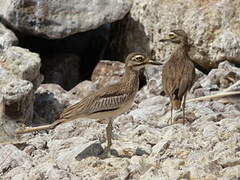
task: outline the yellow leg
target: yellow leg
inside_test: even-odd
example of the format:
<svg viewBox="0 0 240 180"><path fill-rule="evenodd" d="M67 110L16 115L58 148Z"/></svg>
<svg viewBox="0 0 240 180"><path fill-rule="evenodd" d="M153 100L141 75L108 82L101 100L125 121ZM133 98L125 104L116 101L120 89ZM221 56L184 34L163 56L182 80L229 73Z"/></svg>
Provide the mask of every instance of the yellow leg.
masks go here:
<svg viewBox="0 0 240 180"><path fill-rule="evenodd" d="M185 110L186 100L187 92L183 97L183 102L182 106L183 110L183 124L185 124L186 117L185 116Z"/></svg>
<svg viewBox="0 0 240 180"><path fill-rule="evenodd" d="M171 113L170 120L169 118L167 124L172 124L173 122L172 115L173 117L173 107L172 100L170 100L171 109Z"/></svg>
<svg viewBox="0 0 240 180"><path fill-rule="evenodd" d="M111 151L110 150L112 143L112 128L113 130L112 123L112 118L111 121L110 119L106 128L107 142L107 152L110 153Z"/></svg>

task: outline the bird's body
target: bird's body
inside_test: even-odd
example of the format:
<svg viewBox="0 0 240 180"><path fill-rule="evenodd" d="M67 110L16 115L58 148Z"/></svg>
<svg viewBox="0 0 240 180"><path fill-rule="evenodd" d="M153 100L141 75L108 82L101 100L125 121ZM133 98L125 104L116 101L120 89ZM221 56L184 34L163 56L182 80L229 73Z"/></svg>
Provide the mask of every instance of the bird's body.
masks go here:
<svg viewBox="0 0 240 180"><path fill-rule="evenodd" d="M80 102L66 108L60 115L59 119L63 119L71 121L73 119L83 117L93 119L98 119L115 117L127 111L131 106L133 102L135 96L138 90L139 82L139 72L126 68L126 72L120 82L103 88L98 91L91 94L80 101Z"/></svg>
<svg viewBox="0 0 240 180"><path fill-rule="evenodd" d="M117 116L129 110L132 105L135 96L138 90L139 86L139 71L144 68L146 64L161 65L160 63L154 62L149 59L144 55L140 53L130 53L126 59L125 68L125 73L122 79L118 83L104 87L101 89L91 94L84 98L79 102L73 105L68 106L59 116L58 120L51 124L34 128L30 128L23 130L16 131L19 133L25 133L39 130L43 130L53 128L59 124L82 118L99 119L109 119L108 124L106 129L107 133L107 140L108 144L107 149L109 153L112 142L111 143L112 131L112 118Z"/></svg>
<svg viewBox="0 0 240 180"><path fill-rule="evenodd" d="M185 120L185 103L186 99L187 91L190 90L194 82L195 74L195 68L188 54L189 47L188 46L186 33L181 30L176 30L171 32L175 34L171 38L162 40L163 41L171 41L171 39L173 43L177 44L177 46L174 52L171 56L169 60L164 64L162 72L162 82L163 88L166 94L166 95L170 97L171 107L171 121L172 119L172 109L176 110L180 109L182 104L183 112L183 117ZM176 38L179 37L178 39Z"/></svg>

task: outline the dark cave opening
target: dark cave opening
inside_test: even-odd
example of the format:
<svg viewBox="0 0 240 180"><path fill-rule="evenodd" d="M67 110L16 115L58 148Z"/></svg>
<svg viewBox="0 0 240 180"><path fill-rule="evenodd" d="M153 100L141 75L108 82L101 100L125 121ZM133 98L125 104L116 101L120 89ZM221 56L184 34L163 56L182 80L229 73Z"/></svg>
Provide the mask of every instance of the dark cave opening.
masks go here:
<svg viewBox="0 0 240 180"><path fill-rule="evenodd" d="M122 57L121 54L123 30L122 24L127 20L125 18L121 20L110 24L103 25L96 29L85 32L78 33L67 37L62 39L47 39L42 37L15 32L19 39L19 46L25 48L29 49L30 51L38 53L40 56L42 65L40 70L44 77L44 81L41 83L52 83L59 84L62 88L66 90L70 90L82 81L91 79L92 72L99 61L104 59L108 60L119 61L123 62L125 57ZM140 78L140 85L139 89L146 85L146 78L142 72Z"/></svg>
<svg viewBox="0 0 240 180"><path fill-rule="evenodd" d="M103 25L97 29L75 34L62 39L48 39L31 35L26 35L17 33L19 40L19 46L29 49L30 51L38 53L40 55L42 63L41 69L41 73L44 75L44 79L43 83L54 83L58 84L66 90L70 90L80 82L91 78L91 75L97 63L106 56L109 57L105 52L109 42L110 30L111 25Z"/></svg>

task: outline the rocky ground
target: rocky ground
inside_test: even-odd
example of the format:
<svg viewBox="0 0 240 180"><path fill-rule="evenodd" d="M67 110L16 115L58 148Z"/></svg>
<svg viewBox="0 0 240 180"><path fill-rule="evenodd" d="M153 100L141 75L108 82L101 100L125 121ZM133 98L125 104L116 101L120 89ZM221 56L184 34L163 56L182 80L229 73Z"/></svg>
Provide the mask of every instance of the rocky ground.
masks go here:
<svg viewBox="0 0 240 180"><path fill-rule="evenodd" d="M114 119L114 139L112 149L113 157L106 157L104 153L104 149L106 145L105 131L106 125L106 121L87 120L78 120L60 125L53 130L23 135L26 142L14 145L10 144L0 145L1 158L0 167L0 171L2 179L100 179L219 179L228 179L237 180L240 176L240 104L234 103L230 101L215 101L193 102L187 104L187 116L189 121L184 126L181 122L181 112L175 112L175 123L171 125L166 124L170 116L168 97L162 96L161 85L159 88L160 73L156 73L138 93L135 103L130 111ZM198 72L198 79L188 97L195 97L213 93L223 85L221 78L231 72L235 72L238 78L233 81L239 84L240 70L227 62L223 62L207 76ZM89 81L89 88L85 89L88 93L90 88L93 92L97 85L97 81L93 82ZM61 100L68 96L61 92L61 97L55 94L54 98ZM45 85L45 89L50 90L46 86L54 88L50 85ZM234 82L229 82L229 86ZM59 87L54 90L58 91Z"/></svg>

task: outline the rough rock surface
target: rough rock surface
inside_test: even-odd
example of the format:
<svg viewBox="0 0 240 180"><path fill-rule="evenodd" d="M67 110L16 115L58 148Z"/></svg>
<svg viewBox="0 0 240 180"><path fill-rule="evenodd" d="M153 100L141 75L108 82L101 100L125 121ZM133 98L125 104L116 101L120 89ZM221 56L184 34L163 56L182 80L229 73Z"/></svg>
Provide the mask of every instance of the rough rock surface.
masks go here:
<svg viewBox="0 0 240 180"><path fill-rule="evenodd" d="M7 48L18 44L18 40L14 33L8 29L2 24L0 22L0 50L7 49Z"/></svg>
<svg viewBox="0 0 240 180"><path fill-rule="evenodd" d="M6 0L0 2L0 16L4 21L20 31L26 31L33 34L38 35L44 36L52 39L59 38L63 38L69 35L94 29L104 24L110 23L118 20L123 18L127 14L131 7L132 2L123 0L109 0L105 1L99 0L82 0L78 1L72 0L50 1L34 0L29 1L19 0Z"/></svg>
<svg viewBox="0 0 240 180"><path fill-rule="evenodd" d="M4 96L5 102L5 112L7 116L11 119L15 119L21 122L27 122L32 120L33 114L34 92L40 84L42 80L42 77L40 73L40 59L38 55L27 50L19 47L12 46L4 50L0 57L0 75L1 73L0 82L1 86L0 87L0 93Z"/></svg>
<svg viewBox="0 0 240 180"><path fill-rule="evenodd" d="M170 117L170 112L169 99L162 94L160 79L150 76L148 84L141 89L138 93L133 106L130 111L114 119L114 125L113 136L112 157L106 158L104 151L106 144L106 139L105 132L106 124L99 123L95 120L91 120L83 119L59 125L53 130L23 135L24 143L13 145L0 145L0 176L4 179L12 178L13 179L39 179L43 178L48 179L140 179L164 179L168 180L177 179L231 179L236 180L240 178L240 130L240 110L239 105L231 102L211 101L195 102L187 103L186 114L189 122L184 125L181 124L181 120L182 112L174 112L175 125L167 125L167 122ZM210 86L216 86L220 88L219 81L213 81L202 86L200 82L202 82L214 76L218 77L218 73L224 69L224 73L239 72L240 69L226 62L222 62L217 69L213 70L207 76L197 71L198 82L195 83L188 97L194 97L197 91L213 93L217 92L213 89L209 92ZM58 89L60 90L52 95L63 100L66 96L75 95L69 92L65 93L60 87L50 86L45 87L49 92ZM78 91L82 89L79 84Z"/></svg>
<svg viewBox="0 0 240 180"><path fill-rule="evenodd" d="M116 40L119 56L126 56L129 52L136 51L141 51L146 52L154 58L159 59L164 61L168 59L174 46L169 44L158 42L168 34L171 29L184 29L189 35L189 43L193 45L189 54L192 58L194 62L198 64L199 68L206 72L215 67L221 61L228 60L239 65L240 63L240 40L239 36L240 32L238 7L240 6L240 2L236 0L231 1L227 0L206 1L198 0L181 1L175 0L161 0L134 0L132 8L128 16L120 23L120 36L116 36L117 40Z"/></svg>
<svg viewBox="0 0 240 180"><path fill-rule="evenodd" d="M1 60L0 62L1 66L10 72L14 74L17 78L29 81L33 83L35 90L39 86L43 79L42 75L40 74L41 60L38 54L36 53L31 52L27 49L15 46L12 46L4 51L2 55L1 57L0 55Z"/></svg>
<svg viewBox="0 0 240 180"><path fill-rule="evenodd" d="M103 87L110 84L118 82L120 78L124 75L125 70L124 69L124 63L116 61L111 61L103 60L98 63L93 72L91 78L92 81L96 83L98 88Z"/></svg>
<svg viewBox="0 0 240 180"><path fill-rule="evenodd" d="M50 123L54 121L55 121L58 116L63 110L63 109L69 105L73 104L80 101L81 99L85 97L90 93L96 91L96 84L90 81L87 81L87 80L80 83L69 91L64 90L62 87L56 84L41 84L39 88L35 91L34 111L35 112L34 123L37 124Z"/></svg>

